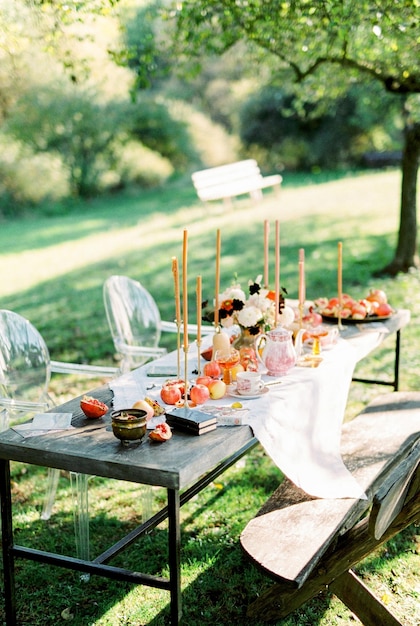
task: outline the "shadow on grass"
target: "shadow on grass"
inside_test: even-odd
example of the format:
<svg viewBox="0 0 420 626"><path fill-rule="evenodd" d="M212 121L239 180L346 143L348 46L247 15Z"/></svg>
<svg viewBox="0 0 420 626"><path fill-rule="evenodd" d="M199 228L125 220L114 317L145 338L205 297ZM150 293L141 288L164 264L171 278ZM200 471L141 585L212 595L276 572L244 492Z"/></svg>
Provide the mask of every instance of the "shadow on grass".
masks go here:
<svg viewBox="0 0 420 626"><path fill-rule="evenodd" d="M258 459L233 475L220 478L225 481L220 489L214 486L202 492L183 509L181 554L183 589L182 599L184 608L182 624L186 626L226 626L247 624L261 626L262 622L249 620L246 615L247 607L261 592L273 584L246 559L239 545L239 535L246 522L256 511L247 510L251 479L254 474L253 491L268 494L277 486L280 477L277 468L257 474ZM72 624L82 626L97 624L113 626L166 626L169 622L169 596L167 592L150 593L148 589L95 576L87 583L81 582L78 573L17 559L16 574L19 625L41 626L71 618ZM71 508L61 507L48 522L42 522L31 513L42 490L42 481L37 491L29 488L42 469L22 466L14 475L14 498L17 502L18 523L14 533L16 543L63 554L74 555L74 538ZM138 495L134 492L127 507L118 513L118 505L110 499L118 491L118 482L97 478L92 483L93 500L96 487L102 494L101 510L91 513L92 558L138 525ZM112 560L110 564L160 576L167 576L167 529L159 527ZM331 594L323 592L286 618L275 623L281 626L315 626L323 621L327 613L333 611ZM397 559L405 552L413 536L413 530L409 528L392 540L392 557ZM361 566L366 577L380 570L383 563L380 556L371 555ZM341 607L337 620L324 623L347 624ZM62 479L60 487L65 492L69 482ZM4 619L3 605L0 607L0 619ZM29 508L29 514L25 519L23 512ZM231 507L235 500L237 509Z"/></svg>
<svg viewBox="0 0 420 626"><path fill-rule="evenodd" d="M88 264L81 268L39 283L35 287L2 298L1 308L9 308L28 318L42 334L54 359L93 363L112 363L114 350L106 321L102 298L102 285L111 274L124 274L141 281L155 298L163 319L174 319L173 280L171 272L171 258L176 255L180 260L182 245L182 233L180 228L179 237L142 246L140 241L138 250L129 250L123 254L111 254L106 260ZM245 233L240 229L224 234L223 247L226 253L221 271L221 285L223 289L230 285L236 273L243 286L262 272L261 242L257 241L253 233ZM306 246L308 298L334 295L336 291L336 239L323 240L321 249L316 241ZM190 302L191 312L195 311L195 293L192 283L195 276L201 274L203 285L203 299L212 298L214 285L214 266L215 232L203 232L191 238L189 246L190 257L189 272L191 285ZM297 261L300 244L298 234L287 233L287 224L284 229L281 260L281 285L285 287L291 298L297 298ZM343 280L347 290L363 297L367 282L371 266L370 258L360 256L344 272ZM370 237L365 249L377 251L384 248L383 237ZM167 334L162 339L162 344L170 349L175 347L175 337ZM378 256L378 265L383 260Z"/></svg>
<svg viewBox="0 0 420 626"><path fill-rule="evenodd" d="M115 196L111 195L88 201L80 201L64 207L61 214L57 213L54 217L33 216L29 218L6 222L3 227L11 236L2 240L2 248L0 254L15 253L46 248L63 242L74 241L114 229L133 227L141 221L162 214L166 217L180 210L199 205L196 195L190 189L176 185L168 186L164 189L134 192Z"/></svg>

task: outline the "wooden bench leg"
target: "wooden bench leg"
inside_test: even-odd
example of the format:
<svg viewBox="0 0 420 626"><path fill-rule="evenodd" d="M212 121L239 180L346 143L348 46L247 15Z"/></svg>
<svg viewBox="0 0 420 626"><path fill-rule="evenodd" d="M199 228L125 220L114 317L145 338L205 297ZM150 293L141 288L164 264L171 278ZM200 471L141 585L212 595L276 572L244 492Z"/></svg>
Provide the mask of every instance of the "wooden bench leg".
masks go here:
<svg viewBox="0 0 420 626"><path fill-rule="evenodd" d="M290 581L283 581L277 582L269 588L248 606L247 617L263 621L272 621L283 618L317 595L321 591L328 588L339 597L345 593L340 588L334 589L334 582L342 576L346 577L349 568L354 566L369 555L373 550L387 541L402 530L420 519L420 503L417 488L410 490L409 501L405 503L402 510L385 532L380 539L376 539L369 531L369 517L365 518L340 538L322 558L317 567L300 588L296 588ZM367 626L393 626L401 623L395 621L377 621L366 622ZM381 605L371 602L369 607L374 608ZM357 613L349 603L349 608Z"/></svg>
<svg viewBox="0 0 420 626"><path fill-rule="evenodd" d="M374 596L353 571L349 570L337 578L329 585L329 589L356 615L365 626L402 626L401 622L397 620L378 598Z"/></svg>
<svg viewBox="0 0 420 626"><path fill-rule="evenodd" d="M247 615L250 619L256 619L266 622L276 621L284 618L310 600L322 590L328 589L325 584L319 584L305 586L297 590L287 590L282 583L275 583L248 606Z"/></svg>

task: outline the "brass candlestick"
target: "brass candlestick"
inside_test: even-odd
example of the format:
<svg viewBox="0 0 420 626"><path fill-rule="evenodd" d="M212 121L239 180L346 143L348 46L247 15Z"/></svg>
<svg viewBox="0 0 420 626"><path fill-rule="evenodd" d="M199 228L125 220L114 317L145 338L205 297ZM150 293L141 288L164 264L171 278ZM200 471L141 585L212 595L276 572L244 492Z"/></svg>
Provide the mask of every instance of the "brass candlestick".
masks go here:
<svg viewBox="0 0 420 626"><path fill-rule="evenodd" d="M180 321L176 320L177 330L177 378L180 379L181 377L181 367L180 363L181 359L180 360L181 340L181 325Z"/></svg>
<svg viewBox="0 0 420 626"><path fill-rule="evenodd" d="M188 346L184 346L184 406L185 414L189 406L188 401L188 390L189 385L188 384Z"/></svg>
<svg viewBox="0 0 420 626"><path fill-rule="evenodd" d="M299 305L299 329L302 329L303 325L303 319L304 305L305 304L301 303Z"/></svg>
<svg viewBox="0 0 420 626"><path fill-rule="evenodd" d="M197 345L197 356L198 360L197 365L197 375L200 376L201 374L201 339L197 339L196 341Z"/></svg>

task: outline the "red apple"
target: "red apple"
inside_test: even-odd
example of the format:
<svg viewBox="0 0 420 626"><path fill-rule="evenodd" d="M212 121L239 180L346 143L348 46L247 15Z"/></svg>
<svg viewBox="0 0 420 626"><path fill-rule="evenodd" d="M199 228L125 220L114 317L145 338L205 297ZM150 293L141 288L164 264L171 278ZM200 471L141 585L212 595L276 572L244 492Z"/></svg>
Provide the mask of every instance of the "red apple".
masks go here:
<svg viewBox="0 0 420 626"><path fill-rule="evenodd" d="M393 313L393 309L392 308L388 303L384 302L380 303L378 307L376 308L375 313L377 316L384 317L391 315Z"/></svg>
<svg viewBox="0 0 420 626"><path fill-rule="evenodd" d="M327 308L334 308L338 306L339 305L339 301L338 297L333 297L329 299L327 306Z"/></svg>
<svg viewBox="0 0 420 626"><path fill-rule="evenodd" d="M208 387L202 384L197 384L190 388L190 396L192 401L196 404L203 404L210 399L210 392Z"/></svg>
<svg viewBox="0 0 420 626"><path fill-rule="evenodd" d="M222 375L221 374L221 370L220 366L217 362L213 360L208 363L205 364L203 370L204 375L208 376L212 378L217 378Z"/></svg>
<svg viewBox="0 0 420 626"><path fill-rule="evenodd" d="M216 400L221 398L225 395L227 386L226 385L223 380L215 379L210 384L208 389L209 389L211 399L215 399Z"/></svg>
<svg viewBox="0 0 420 626"><path fill-rule="evenodd" d="M375 301L379 303L379 304L386 303L387 303L387 297L386 293L382 290L378 289L371 289L368 296L365 298L370 301Z"/></svg>
<svg viewBox="0 0 420 626"><path fill-rule="evenodd" d="M167 387L173 386L179 388L181 395L184 395L185 391L185 384L183 379L169 379L165 381L164 386L169 386Z"/></svg>
<svg viewBox="0 0 420 626"><path fill-rule="evenodd" d="M204 375L200 375L202 376L197 377L196 382L195 380L196 384L206 385L205 386L207 387L213 380L213 378L209 376Z"/></svg>
<svg viewBox="0 0 420 626"><path fill-rule="evenodd" d="M162 388L160 394L162 400L167 404L171 405L175 405L179 401L180 401L182 396L181 391L179 387L175 385L165 384Z"/></svg>
<svg viewBox="0 0 420 626"><path fill-rule="evenodd" d="M315 312L312 306L308 308L310 309L309 310L308 314L303 317L303 322L312 326L313 327L315 327L323 323L322 314Z"/></svg>
<svg viewBox="0 0 420 626"><path fill-rule="evenodd" d="M351 309L351 314L354 319L363 319L366 317L367 313L366 307L359 303L356 303Z"/></svg>

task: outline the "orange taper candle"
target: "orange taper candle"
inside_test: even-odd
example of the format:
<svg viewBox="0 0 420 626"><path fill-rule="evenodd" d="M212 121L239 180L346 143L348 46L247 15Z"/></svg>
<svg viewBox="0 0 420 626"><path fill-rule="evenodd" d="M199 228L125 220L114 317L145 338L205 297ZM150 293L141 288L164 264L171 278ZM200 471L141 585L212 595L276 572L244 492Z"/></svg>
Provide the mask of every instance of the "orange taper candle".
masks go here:
<svg viewBox="0 0 420 626"><path fill-rule="evenodd" d="M342 303L342 242L338 242L338 265L337 276L338 298L340 310L341 313Z"/></svg>
<svg viewBox="0 0 420 626"><path fill-rule="evenodd" d="M187 263L188 241L188 231L185 229L183 233L183 295L183 319L184 329L183 327L184 335L184 351L186 352L188 349L188 297L187 274Z"/></svg>
<svg viewBox="0 0 420 626"><path fill-rule="evenodd" d="M221 242L221 234L219 228L216 235L216 267L215 290L215 303L214 320L215 328L217 329L219 325L219 311L218 306L219 296L220 274L220 264Z"/></svg>
<svg viewBox="0 0 420 626"><path fill-rule="evenodd" d="M275 308L275 327L278 323L279 307L280 281L280 231L279 222L280 221L276 220L275 225Z"/></svg>
<svg viewBox="0 0 420 626"><path fill-rule="evenodd" d="M304 306L305 298L305 256L303 248L299 250L299 306L302 307Z"/></svg>
<svg viewBox="0 0 420 626"><path fill-rule="evenodd" d="M264 222L264 287L268 288L269 284L269 223L267 219Z"/></svg>
<svg viewBox="0 0 420 626"><path fill-rule="evenodd" d="M174 282L175 306L175 320L178 326L181 322L181 313L180 298L179 275L178 260L176 257L172 257L172 270Z"/></svg>
<svg viewBox="0 0 420 626"><path fill-rule="evenodd" d="M201 342L201 326L202 304L202 276L197 276L196 283L196 292L197 314L197 342Z"/></svg>

